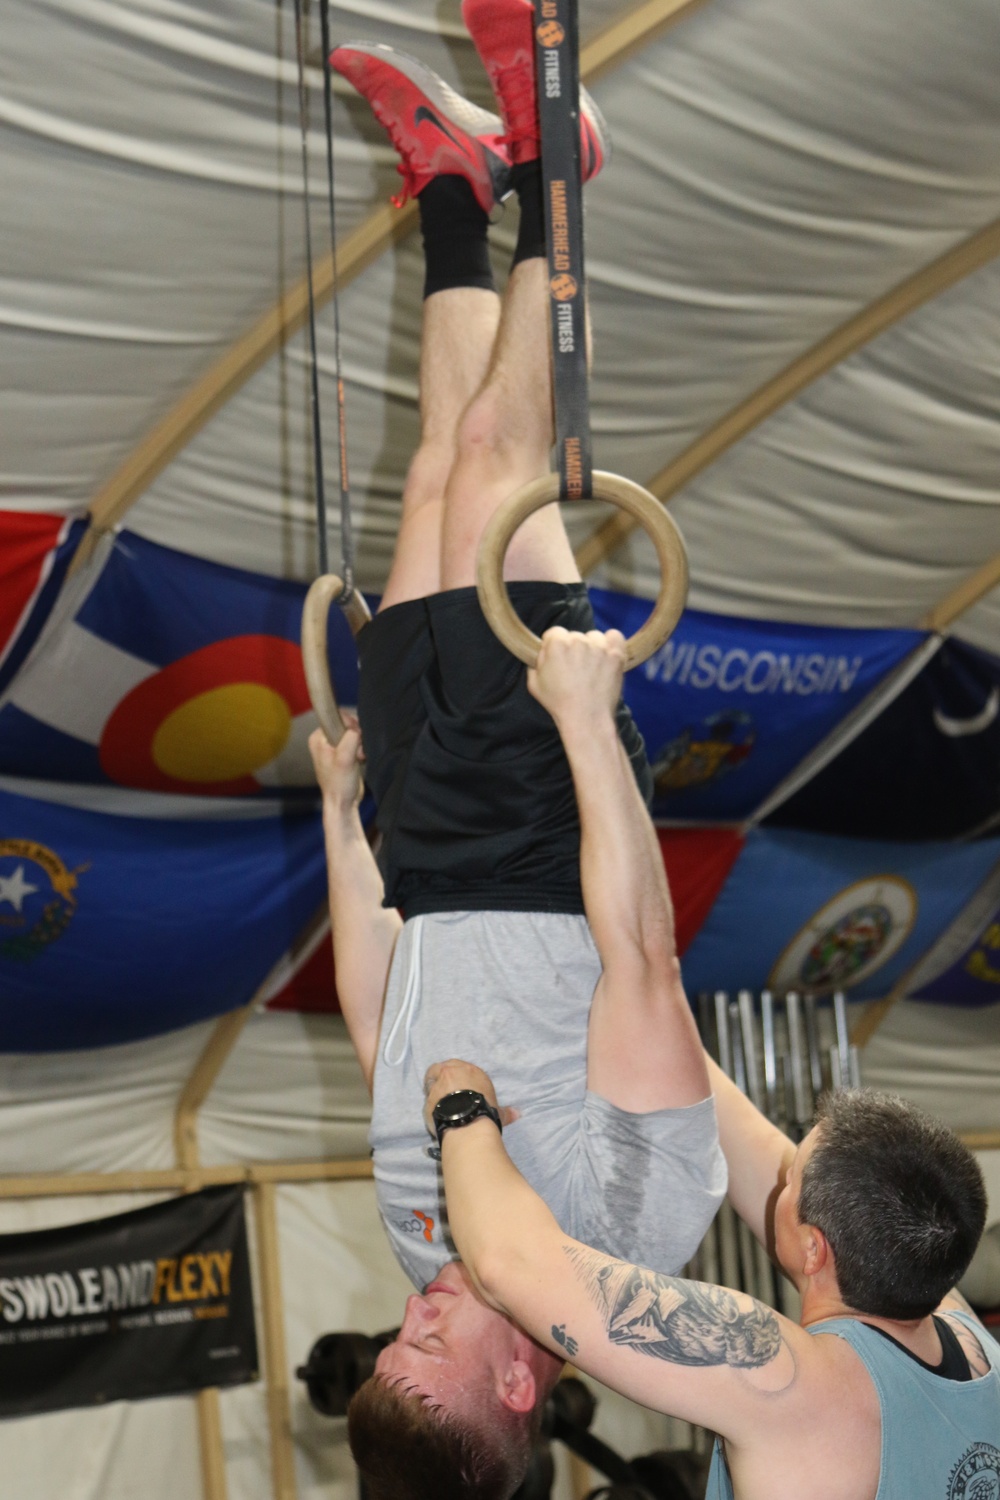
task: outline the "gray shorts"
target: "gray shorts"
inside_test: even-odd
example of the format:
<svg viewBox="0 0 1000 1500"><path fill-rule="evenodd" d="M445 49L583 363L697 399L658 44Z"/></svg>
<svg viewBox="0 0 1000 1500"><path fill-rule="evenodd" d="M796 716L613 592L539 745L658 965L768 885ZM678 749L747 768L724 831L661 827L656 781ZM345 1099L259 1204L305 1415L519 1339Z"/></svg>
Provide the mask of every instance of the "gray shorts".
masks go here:
<svg viewBox="0 0 1000 1500"><path fill-rule="evenodd" d="M586 1089L586 1048L590 1004L602 968L584 917L559 913L476 911L426 914L405 923L392 964L376 1065L371 1133L379 1207L397 1257L416 1286L423 1287L456 1252L448 1234L439 1171L422 1118L424 1072L430 1064L452 1056L476 1063L492 1076L500 1102L518 1108L521 1117L503 1132L511 1157L569 1235L618 1257L676 1273L693 1255L726 1192L726 1177L712 1097L692 1106L637 1115L621 1110Z"/></svg>

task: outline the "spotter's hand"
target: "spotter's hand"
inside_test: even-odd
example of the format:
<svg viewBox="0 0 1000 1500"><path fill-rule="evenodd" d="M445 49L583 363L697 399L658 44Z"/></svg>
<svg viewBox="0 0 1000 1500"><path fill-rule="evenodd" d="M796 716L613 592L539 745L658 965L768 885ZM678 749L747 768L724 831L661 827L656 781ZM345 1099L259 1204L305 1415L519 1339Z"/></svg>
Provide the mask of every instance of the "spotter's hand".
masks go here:
<svg viewBox="0 0 1000 1500"><path fill-rule="evenodd" d="M437 1134L433 1119L433 1109L440 1099L451 1093L461 1090L473 1090L482 1094L490 1105L499 1110L502 1123L506 1126L518 1118L518 1110L499 1105L492 1081L484 1071L475 1065L459 1059L450 1059L429 1066L424 1079L425 1097L424 1121L429 1132L436 1140Z"/></svg>
<svg viewBox="0 0 1000 1500"><path fill-rule="evenodd" d="M625 664L625 636L618 630L573 632L557 626L545 631L535 667L528 670L527 681L528 690L549 712L560 729L571 722L592 720L596 717L615 712L620 697Z"/></svg>
<svg viewBox="0 0 1000 1500"><path fill-rule="evenodd" d="M316 775L326 806L343 811L353 809L360 801L364 791L363 772L364 754L358 721L354 716L345 714L344 718L347 726L341 739L336 746L330 744L321 728L315 729L310 735L308 744Z"/></svg>

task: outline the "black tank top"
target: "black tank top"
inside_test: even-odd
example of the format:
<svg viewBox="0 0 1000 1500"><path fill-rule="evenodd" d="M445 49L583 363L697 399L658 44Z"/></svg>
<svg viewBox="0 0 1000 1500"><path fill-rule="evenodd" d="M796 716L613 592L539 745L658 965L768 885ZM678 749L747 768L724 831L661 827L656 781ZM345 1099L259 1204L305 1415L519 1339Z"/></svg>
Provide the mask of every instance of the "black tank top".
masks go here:
<svg viewBox="0 0 1000 1500"><path fill-rule="evenodd" d="M939 1365L932 1365L922 1359L884 1330L874 1325L868 1325L906 1354L924 1369L945 1379L959 1382L972 1380L973 1376L967 1356L950 1323L934 1314L933 1322L941 1340L943 1356Z"/></svg>

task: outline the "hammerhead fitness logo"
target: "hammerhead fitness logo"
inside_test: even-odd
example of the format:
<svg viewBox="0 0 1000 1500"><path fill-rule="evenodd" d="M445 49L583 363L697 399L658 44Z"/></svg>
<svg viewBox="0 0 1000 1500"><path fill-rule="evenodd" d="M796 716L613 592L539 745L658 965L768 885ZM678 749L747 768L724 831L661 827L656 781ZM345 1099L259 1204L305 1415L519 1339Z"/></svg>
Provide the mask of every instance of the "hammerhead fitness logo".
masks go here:
<svg viewBox="0 0 1000 1500"><path fill-rule="evenodd" d="M0 956L22 960L34 958L64 932L76 911L78 876L87 866L71 872L54 851L32 840L9 838L0 841Z"/></svg>
<svg viewBox="0 0 1000 1500"><path fill-rule="evenodd" d="M550 184L550 217L552 237L551 262L554 272L550 280L550 293L556 304L556 347L559 355L572 355L575 351L574 317L572 304L578 292L578 284L571 271L570 234L565 180L553 179Z"/></svg>

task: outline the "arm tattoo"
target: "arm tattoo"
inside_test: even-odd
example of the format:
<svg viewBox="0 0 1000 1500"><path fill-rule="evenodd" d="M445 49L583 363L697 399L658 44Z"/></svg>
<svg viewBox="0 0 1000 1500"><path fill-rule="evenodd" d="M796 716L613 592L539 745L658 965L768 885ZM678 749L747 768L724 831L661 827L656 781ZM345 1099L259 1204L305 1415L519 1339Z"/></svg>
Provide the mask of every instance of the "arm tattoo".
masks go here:
<svg viewBox="0 0 1000 1500"><path fill-rule="evenodd" d="M726 1365L737 1368L758 1368L775 1359L782 1345L780 1327L773 1311L755 1300L747 1308L746 1300L725 1288L671 1277L611 1259L597 1252L573 1246L565 1250L605 1320L610 1342L669 1362L690 1366Z"/></svg>
<svg viewBox="0 0 1000 1500"><path fill-rule="evenodd" d="M957 1337L968 1359L973 1376L979 1376L988 1373L990 1366L982 1346L973 1330L963 1323L957 1323L949 1319L949 1325ZM964 1296L956 1287L947 1296L960 1304L960 1308L980 1322L979 1316ZM945 1318L954 1309L947 1309L944 1313Z"/></svg>
<svg viewBox="0 0 1000 1500"><path fill-rule="evenodd" d="M569 1357L575 1356L578 1351L578 1345L575 1339L566 1333L565 1324L551 1326L551 1336L558 1345L563 1348Z"/></svg>

